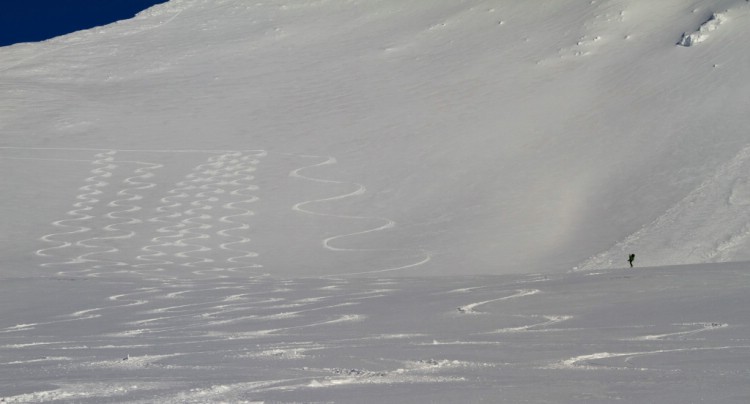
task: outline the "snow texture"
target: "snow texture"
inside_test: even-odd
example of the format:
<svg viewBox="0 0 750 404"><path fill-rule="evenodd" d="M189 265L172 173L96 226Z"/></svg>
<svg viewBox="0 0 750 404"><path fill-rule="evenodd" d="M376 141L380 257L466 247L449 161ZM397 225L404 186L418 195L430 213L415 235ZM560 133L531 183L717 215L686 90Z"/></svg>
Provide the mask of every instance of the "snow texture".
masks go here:
<svg viewBox="0 0 750 404"><path fill-rule="evenodd" d="M65 402L201 403L214 402L496 402L503 403L532 402L741 402L749 395L750 325L745 309L750 304L748 264L716 264L708 266L679 266L642 270L594 271L555 275L515 275L479 277L345 278L276 279L271 277L166 280L107 277L21 278L4 280L0 329L0 401L14 403Z"/></svg>

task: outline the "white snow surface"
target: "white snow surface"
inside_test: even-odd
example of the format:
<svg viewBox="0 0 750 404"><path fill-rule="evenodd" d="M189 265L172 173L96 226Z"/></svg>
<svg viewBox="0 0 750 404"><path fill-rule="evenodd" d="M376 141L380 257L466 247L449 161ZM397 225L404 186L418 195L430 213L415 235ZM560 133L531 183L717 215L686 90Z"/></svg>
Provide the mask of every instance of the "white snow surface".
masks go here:
<svg viewBox="0 0 750 404"><path fill-rule="evenodd" d="M0 165L3 171L0 234L0 402L664 402L748 402L748 297L750 293L750 142L747 112L750 108L750 3L744 0L527 0L288 0L257 2L238 0L170 0L128 20L44 41L0 48ZM624 269L629 253L636 253L636 270Z"/></svg>
<svg viewBox="0 0 750 404"><path fill-rule="evenodd" d="M748 317L750 269L743 263L608 271L583 271L565 274L444 277L346 277L279 279L274 277L191 279L145 279L102 277L5 278L0 299L0 403L99 403L103 402L158 403L334 402L341 403L485 402L502 403L658 402L663 403L745 403L750 397L750 322Z"/></svg>

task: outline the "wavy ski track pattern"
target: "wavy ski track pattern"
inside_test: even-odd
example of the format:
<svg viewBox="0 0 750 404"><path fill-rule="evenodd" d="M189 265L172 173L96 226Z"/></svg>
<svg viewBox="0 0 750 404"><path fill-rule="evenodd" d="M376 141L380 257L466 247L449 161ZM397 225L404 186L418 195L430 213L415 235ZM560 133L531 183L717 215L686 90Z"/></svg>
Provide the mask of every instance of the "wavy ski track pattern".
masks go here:
<svg viewBox="0 0 750 404"><path fill-rule="evenodd" d="M253 194L259 188L253 184L255 171L260 158L267 154L263 151L172 151L191 159L208 153L211 157L197 166L161 198L156 195L158 181L155 174L165 167L160 163L137 160L116 160L115 156L136 154L139 158L149 157L149 153L166 153L170 151L126 151L108 150L95 153L91 174L86 180L67 218L53 222L52 226L64 230L45 235L40 238L42 242L56 245L37 250L35 254L48 260L42 267L59 268L59 274L82 274L96 276L106 273L127 273L160 272L168 269L183 268L200 275L211 273L244 271L260 268L256 261L258 254L249 248L251 240L247 235L251 230L249 222L254 213L251 207L259 198ZM155 233L148 244L141 247L129 245L128 240L140 240L151 231ZM120 182L113 181L114 175L132 169L132 173ZM217 249L225 252L221 256L229 256L221 261L211 257ZM155 211L146 208L147 204L154 205L154 198L158 198Z"/></svg>
<svg viewBox="0 0 750 404"><path fill-rule="evenodd" d="M162 271L165 266L176 265L193 269L195 274L204 274L208 272L233 272L245 269L262 268L254 262L258 254L246 248L252 239L245 236L250 230L249 219L255 214L250 208L259 198L251 193L259 188L252 183L259 157L265 156L264 151L256 155L244 155L240 153L230 153L212 157L206 162L198 166L162 198L157 209L159 216L148 220L161 225L156 231L159 235L151 239L151 243L140 250L146 254L137 255L136 259L148 263L136 264L136 268L155 268ZM211 257L216 249L231 252L226 262L218 263ZM216 210L223 214L215 215ZM216 232L214 227L221 227Z"/></svg>
<svg viewBox="0 0 750 404"><path fill-rule="evenodd" d="M107 204L106 207L115 209L104 214L103 218L108 224L102 228L105 236L94 237L84 240L78 243L95 250L91 252L83 254L76 259L79 261L97 263L85 271L93 273L100 273L112 267L130 267L127 262L118 261L105 258L121 252L119 248L112 246L115 241L131 239L136 236L135 227L143 221L135 216L143 209L137 203L145 198L141 192L156 187L156 183L147 181L155 176L153 171L164 167L160 164L137 161L123 161L122 164L129 163L138 166L134 171L134 175L127 178L122 182L122 189L116 192L116 198ZM113 272L130 272L125 269Z"/></svg>
<svg viewBox="0 0 750 404"><path fill-rule="evenodd" d="M95 217L89 214L100 201L98 197L103 193L102 189L110 185L107 180L112 176L112 171L118 167L113 163L116 151L108 151L95 154L94 167L91 171L91 176L85 179L86 184L79 189L80 193L76 198L77 202L73 204L73 209L66 213L73 218L64 219L53 222L52 226L70 230L44 235L40 240L49 243L56 243L56 246L36 250L36 255L43 257L51 257L56 256L64 249L72 247L96 248L85 243L92 238L74 241L66 241L80 234L87 234L92 231L91 221ZM45 267L60 266L79 266L87 262L86 253L65 261L41 264Z"/></svg>
<svg viewBox="0 0 750 404"><path fill-rule="evenodd" d="M431 261L432 255L429 251L422 249L386 249L364 248L350 248L336 247L334 242L347 238L361 236L394 228L397 224L390 219L373 216L364 216L324 213L313 209L308 206L338 201L363 195L368 191L365 186L361 184L313 177L303 174L303 172L312 169L337 164L337 160L333 157L302 155L298 157L314 159L322 159L323 161L296 169L290 172L288 176L321 184L352 185L354 190L350 192L325 198L304 201L293 205L292 210L308 215L365 221L381 221L381 225L361 231L336 235L322 240L322 244L325 249L336 252L380 252L384 254L391 252L408 252L415 253L415 261L405 265L368 271L349 273L339 275L358 275L400 271L421 266Z"/></svg>

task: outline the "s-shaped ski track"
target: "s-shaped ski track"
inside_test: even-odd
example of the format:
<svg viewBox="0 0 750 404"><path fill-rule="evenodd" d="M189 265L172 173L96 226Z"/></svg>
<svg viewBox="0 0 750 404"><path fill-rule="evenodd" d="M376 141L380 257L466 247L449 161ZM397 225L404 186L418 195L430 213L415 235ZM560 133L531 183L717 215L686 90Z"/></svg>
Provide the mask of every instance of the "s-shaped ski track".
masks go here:
<svg viewBox="0 0 750 404"><path fill-rule="evenodd" d="M290 177L322 184L343 185L352 185L355 189L350 192L329 197L304 201L293 205L292 210L308 215L366 221L379 221L384 224L368 229L350 233L340 234L323 239L322 244L325 249L335 252L417 252L417 261L400 266L374 270L341 274L334 276L347 276L372 274L399 271L421 266L429 262L432 258L432 254L424 249L385 249L363 248L344 248L333 245L335 241L346 238L359 236L395 228L396 223L389 219L381 217L338 214L320 212L307 207L312 205L338 201L363 195L368 191L364 185L357 183L312 177L302 174L303 171L325 166L338 164L336 158L312 155L300 155L297 157L317 159L324 159L321 162L295 169L289 173Z"/></svg>

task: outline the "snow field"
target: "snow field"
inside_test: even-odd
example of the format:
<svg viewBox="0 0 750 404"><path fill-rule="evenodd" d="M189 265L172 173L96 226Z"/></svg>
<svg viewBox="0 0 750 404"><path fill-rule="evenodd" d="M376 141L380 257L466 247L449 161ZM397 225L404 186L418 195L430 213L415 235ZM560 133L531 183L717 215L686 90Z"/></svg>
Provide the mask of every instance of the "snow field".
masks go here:
<svg viewBox="0 0 750 404"><path fill-rule="evenodd" d="M5 292L4 301L19 302L28 289L66 297L61 305L23 310L5 304L0 331L2 398L7 402L98 402L105 400L128 402L275 402L324 401L404 402L435 399L444 403L463 398L471 403L491 397L495 402L544 401L574 402L585 397L602 402L649 400L688 403L696 397L726 403L746 393L747 361L750 356L747 319L742 308L746 302L747 268L737 264L708 267L681 267L551 276L542 280L535 276L464 278L347 279L343 278L279 279L263 276L252 278L153 279L82 277L13 280L16 287ZM86 297L77 291L86 286ZM548 381L541 389L538 380Z"/></svg>

